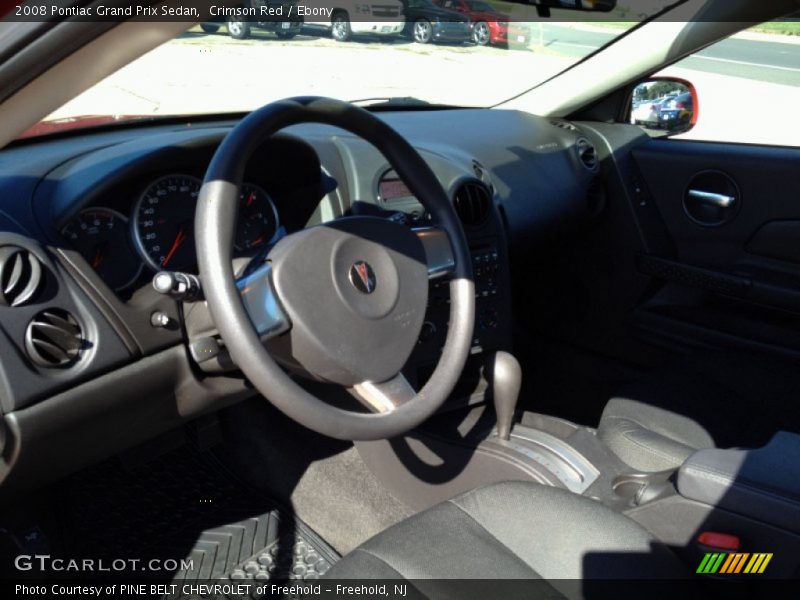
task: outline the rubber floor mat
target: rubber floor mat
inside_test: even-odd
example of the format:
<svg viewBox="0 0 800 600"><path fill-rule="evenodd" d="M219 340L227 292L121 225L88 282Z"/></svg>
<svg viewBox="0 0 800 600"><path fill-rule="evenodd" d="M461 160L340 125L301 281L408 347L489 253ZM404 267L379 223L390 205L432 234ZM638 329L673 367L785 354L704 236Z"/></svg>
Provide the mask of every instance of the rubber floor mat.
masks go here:
<svg viewBox="0 0 800 600"><path fill-rule="evenodd" d="M127 467L115 458L70 477L55 490L61 526L61 544L67 557L105 559L106 564L126 564L124 569L113 568L114 576L154 579L170 583L311 580L323 575L338 558L337 553L292 514L241 483L209 452L186 445L146 462Z"/></svg>

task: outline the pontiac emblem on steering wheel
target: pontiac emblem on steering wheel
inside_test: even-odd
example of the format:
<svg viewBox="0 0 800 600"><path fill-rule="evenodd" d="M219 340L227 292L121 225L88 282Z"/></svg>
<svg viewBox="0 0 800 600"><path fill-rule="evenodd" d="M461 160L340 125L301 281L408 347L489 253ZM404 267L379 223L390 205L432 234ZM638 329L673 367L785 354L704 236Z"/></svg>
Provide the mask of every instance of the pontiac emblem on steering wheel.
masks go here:
<svg viewBox="0 0 800 600"><path fill-rule="evenodd" d="M376 284L376 276L371 266L366 261L356 261L351 267L349 273L349 280L356 289L365 294L370 294L375 290Z"/></svg>

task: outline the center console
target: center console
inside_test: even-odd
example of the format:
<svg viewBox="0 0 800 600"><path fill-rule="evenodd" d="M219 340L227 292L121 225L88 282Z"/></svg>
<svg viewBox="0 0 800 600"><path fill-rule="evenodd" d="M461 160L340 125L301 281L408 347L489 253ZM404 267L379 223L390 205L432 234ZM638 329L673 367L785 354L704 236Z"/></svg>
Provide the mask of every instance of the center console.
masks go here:
<svg viewBox="0 0 800 600"><path fill-rule="evenodd" d="M528 412L515 420L514 408L519 387L513 358L500 352L495 360L489 360L483 369L490 384L486 394L493 399L494 408L485 404L440 414L413 432L391 440L355 443L366 465L395 496L414 509L421 510L475 488L500 481L523 480L561 488L592 499L629 516L670 547L695 569L707 552L737 552L751 556L769 556L769 577L800 577L800 435L780 432L764 448L748 450L705 449L696 452L678 469L652 473L635 471L607 449L592 429L553 417ZM710 548L702 540L723 538L736 541L736 547Z"/></svg>
<svg viewBox="0 0 800 600"><path fill-rule="evenodd" d="M704 449L696 452L685 461L677 474L677 489L684 498L716 507L800 534L800 435L783 431L778 433L762 448L743 450Z"/></svg>
<svg viewBox="0 0 800 600"><path fill-rule="evenodd" d="M632 494L615 488L616 479L629 469L605 447L592 430L557 418L526 414L519 422L516 412L522 377L520 365L512 355L504 351L480 355L481 375L485 388L481 397L491 402L442 412L412 432L391 440L355 443L363 460L388 489L408 505L421 510L476 487L499 481L526 480L561 488L596 499L621 510L633 505Z"/></svg>

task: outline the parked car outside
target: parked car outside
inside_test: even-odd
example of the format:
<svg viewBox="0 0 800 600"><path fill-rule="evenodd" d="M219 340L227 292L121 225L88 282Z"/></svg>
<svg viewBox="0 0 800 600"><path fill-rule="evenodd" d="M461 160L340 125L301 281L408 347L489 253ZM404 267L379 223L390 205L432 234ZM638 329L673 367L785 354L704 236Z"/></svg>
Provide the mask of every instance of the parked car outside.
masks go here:
<svg viewBox="0 0 800 600"><path fill-rule="evenodd" d="M694 114L693 97L691 92L687 92L668 99L660 105L658 113L658 126L663 129L670 130L680 129L691 123Z"/></svg>
<svg viewBox="0 0 800 600"><path fill-rule="evenodd" d="M227 32L232 38L240 40L249 38L253 28L257 28L272 32L280 39L291 39L301 32L302 24L302 17L298 16L296 8L296 1L274 0L244 0L240 7L244 9L256 9L265 7L276 10L276 14L263 20L254 20L241 16L220 17L214 21L206 22L201 24L202 30L207 33L215 33L220 29L222 22L226 24Z"/></svg>
<svg viewBox="0 0 800 600"><path fill-rule="evenodd" d="M406 21L405 34L418 43L428 43L433 41L448 42L464 42L470 39L471 30L469 18L455 11L446 9L436 5L430 0L404 0L404 10Z"/></svg>
<svg viewBox="0 0 800 600"><path fill-rule="evenodd" d="M472 24L472 41L477 45L485 46L489 44L506 46L510 43L526 45L530 42L530 32L523 24L510 22L510 16L498 11L490 4L483 0L434 0L435 3L444 8L456 11L467 16Z"/></svg>
<svg viewBox="0 0 800 600"><path fill-rule="evenodd" d="M405 25L405 19L402 2L395 0L376 0L372 2L360 2L353 0L307 0L303 2L304 9L321 14L329 14L330 18L322 20L314 21L312 17L304 19L304 26L316 29L326 29L334 40L342 42L350 40L353 35L366 34L384 36L393 36L403 32Z"/></svg>
<svg viewBox="0 0 800 600"><path fill-rule="evenodd" d="M666 102L665 98L650 100L646 100L640 103L633 111L631 117L632 124L640 125L645 127L654 128L658 127L659 123L659 111L662 103Z"/></svg>

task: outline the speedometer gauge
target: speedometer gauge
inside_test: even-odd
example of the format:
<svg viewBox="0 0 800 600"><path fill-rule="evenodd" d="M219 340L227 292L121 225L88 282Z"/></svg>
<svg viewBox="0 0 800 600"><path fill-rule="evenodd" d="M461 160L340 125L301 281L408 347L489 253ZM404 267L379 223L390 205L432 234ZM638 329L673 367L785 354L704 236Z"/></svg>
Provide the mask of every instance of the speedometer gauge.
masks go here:
<svg viewBox="0 0 800 600"><path fill-rule="evenodd" d="M139 199L134 210L133 221L133 237L139 251L146 263L156 271L161 270L180 271L190 269L196 265L193 228L195 211L201 183L199 179L185 175L167 175L150 184Z"/></svg>
<svg viewBox="0 0 800 600"><path fill-rule="evenodd" d="M68 222L61 233L92 267L109 287L116 291L122 290L134 282L141 271L142 266L131 246L128 234L128 219L116 211L106 208L89 208L80 212Z"/></svg>
<svg viewBox="0 0 800 600"><path fill-rule="evenodd" d="M246 183L241 186L239 213L235 245L236 249L243 252L256 248L270 241L276 233L278 226L277 210L269 196L261 187Z"/></svg>

